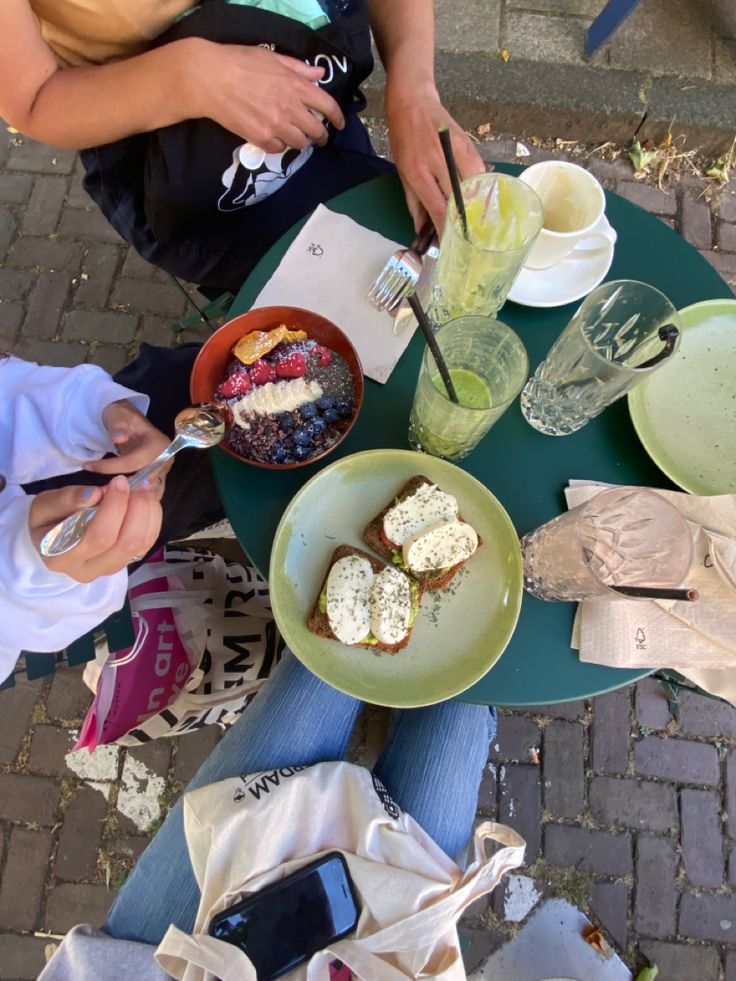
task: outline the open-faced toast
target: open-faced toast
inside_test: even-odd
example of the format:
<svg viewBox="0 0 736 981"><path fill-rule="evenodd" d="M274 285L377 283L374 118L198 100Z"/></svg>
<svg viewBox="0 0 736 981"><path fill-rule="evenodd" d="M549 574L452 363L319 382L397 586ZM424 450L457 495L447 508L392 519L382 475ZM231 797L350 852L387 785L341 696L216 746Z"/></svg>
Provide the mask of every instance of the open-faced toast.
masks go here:
<svg viewBox="0 0 736 981"><path fill-rule="evenodd" d="M369 547L388 562L390 562L416 580L426 590L440 590L445 588L465 564L471 555L449 566L425 571L413 571L405 561L401 545L394 544L385 534L384 523L387 515L398 505L417 494L422 487L430 488L434 486L432 481L422 475L416 475L407 481L399 490L395 496L365 528L363 534L363 539ZM477 536L477 548L482 544L481 537ZM458 519L462 522L462 518L458 515Z"/></svg>
<svg viewBox="0 0 736 981"><path fill-rule="evenodd" d="M308 622L309 630L319 636L343 643L333 630L327 608L327 589L330 573L340 560L355 557L366 561L370 567L375 578L392 566L360 549L343 543L334 550L327 569L316 601ZM348 646L362 647L377 653L395 653L407 646L412 632L413 625L421 600L423 586L404 574L408 585L410 600L410 613L405 635L396 643L383 643L369 630L365 639L351 642Z"/></svg>

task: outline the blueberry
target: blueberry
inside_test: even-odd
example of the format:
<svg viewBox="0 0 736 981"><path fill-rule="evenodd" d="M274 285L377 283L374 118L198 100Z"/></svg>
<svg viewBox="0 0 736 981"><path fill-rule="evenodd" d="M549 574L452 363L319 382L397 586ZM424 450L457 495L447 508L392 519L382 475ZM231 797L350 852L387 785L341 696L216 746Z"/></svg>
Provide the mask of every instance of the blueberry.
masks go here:
<svg viewBox="0 0 736 981"><path fill-rule="evenodd" d="M312 435L305 429L295 429L293 436L293 440L295 447L308 447L312 441Z"/></svg>
<svg viewBox="0 0 736 981"><path fill-rule="evenodd" d="M317 408L322 411L333 408L334 402L330 396L324 395L317 399L316 404Z"/></svg>
<svg viewBox="0 0 736 981"><path fill-rule="evenodd" d="M311 447L306 446L302 445L295 445L293 452L294 458L297 460L302 460L306 459L311 456L313 451Z"/></svg>
<svg viewBox="0 0 736 981"><path fill-rule="evenodd" d="M311 402L301 405L300 411L302 418L306 420L311 419L316 416L317 412L317 408L315 404Z"/></svg>
<svg viewBox="0 0 736 981"><path fill-rule="evenodd" d="M278 425L281 430L285 432L292 432L294 422L292 416L287 413L282 413L277 418Z"/></svg>
<svg viewBox="0 0 736 981"><path fill-rule="evenodd" d="M322 417L325 422L329 424L333 424L337 422L340 417L338 413L334 407L329 409L325 410Z"/></svg>
<svg viewBox="0 0 736 981"><path fill-rule="evenodd" d="M278 442L274 444L271 450L271 461L277 464L282 463L286 460L287 452L285 447L282 443Z"/></svg>
<svg viewBox="0 0 736 981"><path fill-rule="evenodd" d="M335 401L335 409L339 414L342 417L348 416L352 412L353 406L352 401L346 398L340 398Z"/></svg>
<svg viewBox="0 0 736 981"><path fill-rule="evenodd" d="M310 421L307 430L311 433L314 438L320 435L325 431L327 424L324 418L316 417Z"/></svg>

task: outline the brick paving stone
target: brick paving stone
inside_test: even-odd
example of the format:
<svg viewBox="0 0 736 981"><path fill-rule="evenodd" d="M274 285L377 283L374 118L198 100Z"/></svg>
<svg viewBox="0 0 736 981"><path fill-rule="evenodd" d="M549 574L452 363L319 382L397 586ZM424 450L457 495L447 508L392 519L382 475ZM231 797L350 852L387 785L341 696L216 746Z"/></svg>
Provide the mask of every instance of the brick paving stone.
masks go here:
<svg viewBox="0 0 736 981"><path fill-rule="evenodd" d="M712 946L683 944L650 940L642 940L639 945L639 950L651 964L656 964L659 970L658 976L664 981L716 981L720 980L720 959L718 949Z"/></svg>
<svg viewBox="0 0 736 981"><path fill-rule="evenodd" d="M589 791L590 811L597 823L606 825L658 832L665 832L677 829L678 823L677 792L672 785L650 781L596 776L591 779Z"/></svg>
<svg viewBox="0 0 736 981"><path fill-rule="evenodd" d="M64 883L54 887L48 897L45 924L47 929L56 933L65 933L77 924L89 923L98 928L104 921L116 895L115 890L108 890L104 885L71 883Z"/></svg>
<svg viewBox="0 0 736 981"><path fill-rule="evenodd" d="M661 682L651 677L637 683L635 701L637 722L640 726L653 730L660 730L666 728L672 718L666 694Z"/></svg>
<svg viewBox="0 0 736 981"><path fill-rule="evenodd" d="M676 913L677 897L676 880L678 860L675 842L668 838L639 836L637 845L636 878L634 913L634 927L638 933L657 938L667 938L676 932Z"/></svg>
<svg viewBox="0 0 736 981"><path fill-rule="evenodd" d="M691 741L659 738L654 736L648 736L634 744L634 759L636 771L641 774L684 783L716 785L719 781L720 772L717 751L713 746Z"/></svg>
<svg viewBox="0 0 736 981"><path fill-rule="evenodd" d="M172 329L173 325L171 317L166 317L148 314L146 314L141 317L142 328L140 334L140 341L155 345L166 347L174 346L177 336ZM189 331L187 331L187 339L189 339Z"/></svg>
<svg viewBox="0 0 736 981"><path fill-rule="evenodd" d="M620 181L617 187L618 193L633 203L638 205L648 211L663 215L675 216L677 209L677 200L674 192L666 192L647 184L628 181Z"/></svg>
<svg viewBox="0 0 736 981"><path fill-rule="evenodd" d="M19 302L9 301L0 301L0 328L5 336L14 340L19 329L25 318L25 308L23 304Z"/></svg>
<svg viewBox="0 0 736 981"><path fill-rule="evenodd" d="M594 772L625 774L628 762L630 739L630 700L628 690L619 690L599 696L593 701L594 709L592 727L592 763Z"/></svg>
<svg viewBox="0 0 736 981"><path fill-rule="evenodd" d="M148 312L171 316L173 320L182 315L185 308L186 300L173 284L156 282L130 278L120 277L115 284L112 296L112 302L136 312Z"/></svg>
<svg viewBox="0 0 736 981"><path fill-rule="evenodd" d="M11 300L19 300L24 298L35 281L35 277L30 271L7 268L0 268L0 301Z"/></svg>
<svg viewBox="0 0 736 981"><path fill-rule="evenodd" d="M15 234L17 223L15 216L12 210L4 206L0 206L0 259L4 256Z"/></svg>
<svg viewBox="0 0 736 981"><path fill-rule="evenodd" d="M57 782L49 778L22 773L0 773L0 819L8 821L35 822L44 825L51 825L55 823L61 788Z"/></svg>
<svg viewBox="0 0 736 981"><path fill-rule="evenodd" d="M0 934L0 963L5 978L17 981L35 981L45 966L45 947L49 943L48 939L36 937L29 935Z"/></svg>
<svg viewBox="0 0 736 981"><path fill-rule="evenodd" d="M74 310L65 314L63 320L63 333L64 339L73 340L81 340L92 339L111 344L128 344L134 339L138 322L136 315L129 313L107 311L100 313L94 311L80 310Z"/></svg>
<svg viewBox="0 0 736 981"><path fill-rule="evenodd" d="M45 724L36 726L32 735L29 765L29 769L34 772L53 776L72 775L66 765L65 756L71 749L73 740L68 730Z"/></svg>
<svg viewBox="0 0 736 981"><path fill-rule="evenodd" d="M127 347L105 344L96 344L90 353L88 361L99 366L113 376L131 360L129 356Z"/></svg>
<svg viewBox="0 0 736 981"><path fill-rule="evenodd" d="M219 741L221 734L217 726L211 725L178 738L173 774L175 779L185 784L191 780L201 765L208 757Z"/></svg>
<svg viewBox="0 0 736 981"><path fill-rule="evenodd" d="M129 247L126 253L121 272L122 277L129 277L153 280L160 282L169 282L167 275L164 271L148 262L137 253L134 248Z"/></svg>
<svg viewBox="0 0 736 981"><path fill-rule="evenodd" d="M132 859L136 861L144 851L151 839L147 836L121 835L104 843L104 849L112 854L121 856Z"/></svg>
<svg viewBox="0 0 736 981"><path fill-rule="evenodd" d="M120 259L121 250L117 246L104 243L99 243L92 248L86 250L83 257L80 276L74 292L74 302L75 306L95 309L96 313L100 314L100 308L104 308L107 303Z"/></svg>
<svg viewBox="0 0 736 981"><path fill-rule="evenodd" d="M611 833L585 828L559 825L548 823L545 828L544 858L556 866L566 866L600 874L620 877L630 874L632 870L631 836L627 833Z"/></svg>
<svg viewBox="0 0 736 981"><path fill-rule="evenodd" d="M11 831L8 849L0 887L0 924L7 930L33 930L39 923L41 902L43 894L47 863L52 843L51 834L46 831L34 831L15 826Z"/></svg>
<svg viewBox="0 0 736 981"><path fill-rule="evenodd" d="M28 301L25 321L23 327L23 333L25 338L53 339L58 329L70 284L69 273L58 271L48 271L38 279L31 292Z"/></svg>
<svg viewBox="0 0 736 981"><path fill-rule="evenodd" d="M74 239L92 240L116 244L121 243L121 238L115 230L107 221L100 210L94 205L83 208L65 208L59 226L59 234Z"/></svg>
<svg viewBox="0 0 736 981"><path fill-rule="evenodd" d="M55 148L24 138L11 147L6 167L11 170L28 171L34 173L61 174L70 174L74 166L76 155L73 151Z"/></svg>
<svg viewBox="0 0 736 981"><path fill-rule="evenodd" d="M725 981L736 981L736 951L730 951L726 956L726 960L725 962L726 966Z"/></svg>
<svg viewBox="0 0 736 981"><path fill-rule="evenodd" d="M489 759L494 760L510 760L527 763L530 761L530 749L540 747L540 732L538 724L532 719L522 716L500 714L498 721L498 731L492 744Z"/></svg>
<svg viewBox="0 0 736 981"><path fill-rule="evenodd" d="M722 884L724 877L724 860L721 830L720 803L720 795L715 792L693 789L682 789L681 794L681 809L683 860L688 881L693 885L717 887Z"/></svg>
<svg viewBox="0 0 736 981"><path fill-rule="evenodd" d="M171 741L167 739L160 739L128 750L127 755L141 762L151 771L161 777L166 777L169 767L172 749Z"/></svg>
<svg viewBox="0 0 736 981"><path fill-rule="evenodd" d="M721 943L736 944L736 897L728 895L720 895L708 892L699 893L685 892L682 897L680 905L679 932L682 936Z"/></svg>
<svg viewBox="0 0 736 981"><path fill-rule="evenodd" d="M628 923L629 889L624 882L595 882L590 885L588 893L588 899L591 910L595 917L606 929L620 949L625 950L628 943Z"/></svg>
<svg viewBox="0 0 736 981"><path fill-rule="evenodd" d="M64 342L55 342L32 340L21 337L15 347L15 355L30 360L34 360L46 365L71 367L84 362L86 355L86 346L80 343Z"/></svg>
<svg viewBox="0 0 736 981"><path fill-rule="evenodd" d="M711 222L711 211L709 205L704 199L685 193L682 197L681 228L683 237L698 249L710 249L712 245L713 232Z"/></svg>
<svg viewBox="0 0 736 981"><path fill-rule="evenodd" d="M0 200L12 204L21 204L29 199L33 186L33 178L29 175L20 173L16 174L0 173Z"/></svg>
<svg viewBox="0 0 736 981"><path fill-rule="evenodd" d="M497 816L496 815L498 795L497 767L493 762L489 762L485 765L479 789L477 805L476 810L493 817ZM179 757L177 752L175 776L179 766Z"/></svg>
<svg viewBox="0 0 736 981"><path fill-rule="evenodd" d="M78 243L48 238L41 238L21 236L14 242L9 255L9 262L10 266L29 267L36 267L52 270L65 270L75 272L79 269L82 255L82 248Z"/></svg>
<svg viewBox="0 0 736 981"><path fill-rule="evenodd" d="M678 704L678 724L683 733L690 735L713 737L736 737L736 708L720 700L701 695L695 692L684 689L679 693Z"/></svg>
<svg viewBox="0 0 736 981"><path fill-rule="evenodd" d="M728 192L724 189L721 193L716 203L716 210L719 217L725 221L730 222L736 222L736 195L732 192Z"/></svg>
<svg viewBox="0 0 736 981"><path fill-rule="evenodd" d="M63 667L56 670L46 702L47 716L53 720L72 721L81 720L89 707L93 696L84 683L82 677L83 667L73 668Z"/></svg>
<svg viewBox="0 0 736 981"><path fill-rule="evenodd" d="M71 799L66 809L53 872L59 879L77 881L95 878L97 853L100 844L107 805L105 797L96 790L89 787L82 787Z"/></svg>
<svg viewBox="0 0 736 981"><path fill-rule="evenodd" d="M731 837L736 838L736 749L730 749L726 758L726 809L729 833Z"/></svg>
<svg viewBox="0 0 736 981"><path fill-rule="evenodd" d="M585 702L581 700L579 701L556 703L525 708L521 711L537 715L545 715L560 719L571 720L569 721L580 719L585 713L586 709Z"/></svg>
<svg viewBox="0 0 736 981"><path fill-rule="evenodd" d="M2 724L0 724L0 763L10 763L15 760L27 731L34 708L41 695L43 682L31 681L20 677L13 688L2 692Z"/></svg>
<svg viewBox="0 0 736 981"><path fill-rule="evenodd" d="M48 235L55 231L67 192L67 182L66 177L43 175L36 178L30 198L24 211L21 229L23 234L41 236Z"/></svg>
<svg viewBox="0 0 736 981"><path fill-rule="evenodd" d="M584 729L578 722L555 721L550 723L545 727L542 758L544 785L544 803L547 810L560 817L576 818L584 809L585 804L584 757Z"/></svg>
<svg viewBox="0 0 736 981"><path fill-rule="evenodd" d="M511 764L499 768L499 821L514 828L526 841L525 863L531 864L537 856L541 841L541 790L538 767Z"/></svg>
<svg viewBox="0 0 736 981"><path fill-rule="evenodd" d="M728 867L728 880L731 885L736 885L736 846L731 846L729 850Z"/></svg>
<svg viewBox="0 0 736 981"><path fill-rule="evenodd" d="M727 252L736 252L736 225L730 223L718 222L717 227L717 240L720 249Z"/></svg>
<svg viewBox="0 0 736 981"><path fill-rule="evenodd" d="M458 927L458 932L460 937L463 960L466 972L470 973L478 968L498 946L506 940L506 936L499 931L486 928L481 929L466 925L461 922Z"/></svg>
<svg viewBox="0 0 736 981"><path fill-rule="evenodd" d="M716 251L701 251L700 254L705 258L732 287L736 284L736 254Z"/></svg>

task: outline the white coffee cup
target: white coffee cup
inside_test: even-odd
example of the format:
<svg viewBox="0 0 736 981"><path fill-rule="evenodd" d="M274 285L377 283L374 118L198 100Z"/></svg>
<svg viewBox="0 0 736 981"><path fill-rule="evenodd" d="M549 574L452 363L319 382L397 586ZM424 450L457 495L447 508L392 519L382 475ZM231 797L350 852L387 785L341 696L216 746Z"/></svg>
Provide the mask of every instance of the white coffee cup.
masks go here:
<svg viewBox="0 0 736 981"><path fill-rule="evenodd" d="M561 261L582 241L586 239L586 255L594 255L610 247L616 240L616 233L604 217L606 199L603 188L593 175L578 165L562 161L544 161L531 166L520 175L520 179L530 185L538 194L544 207L545 217L543 228L523 266L530 269L546 269Z"/></svg>

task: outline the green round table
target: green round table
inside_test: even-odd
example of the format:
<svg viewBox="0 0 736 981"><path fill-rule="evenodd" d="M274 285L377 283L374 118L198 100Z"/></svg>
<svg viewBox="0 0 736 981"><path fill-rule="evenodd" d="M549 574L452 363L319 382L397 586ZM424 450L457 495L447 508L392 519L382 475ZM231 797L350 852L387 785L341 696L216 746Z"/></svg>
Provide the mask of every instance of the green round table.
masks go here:
<svg viewBox="0 0 736 981"><path fill-rule="evenodd" d="M525 423L517 400L462 465L499 497L520 535L558 515L565 507L563 490L570 478L585 478L615 483L667 487L673 486L644 452L631 424L625 398L612 406L576 434L561 438L542 435ZM508 706L533 705L584 698L631 683L650 672L643 670L624 670L582 663L570 643L575 604L541 602L525 594L517 628L505 652L491 670L459 698L468 701ZM608 193L607 216L619 235L609 279L639 279L661 289L678 309L699 300L732 296L728 286L700 254L659 219L612 193ZM321 467L321 462L289 472L273 472L251 467L218 450L213 452L214 469L223 504L241 544L263 574L267 575L273 536L282 513L299 487ZM367 379L363 409L350 435L327 461L368 448L407 448L406 428L424 342L418 330L387 383L383 386ZM333 198L328 207L395 240L408 243L414 234L398 178L387 174ZM499 316L519 333L527 348L533 371L579 304L542 310L506 303ZM236 298L231 312L233 316L249 309L302 226L304 221L297 223L260 261ZM520 169L508 164L497 169L515 173Z"/></svg>

